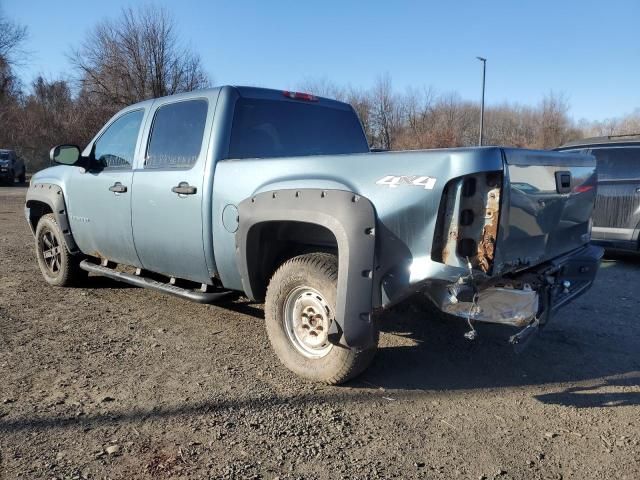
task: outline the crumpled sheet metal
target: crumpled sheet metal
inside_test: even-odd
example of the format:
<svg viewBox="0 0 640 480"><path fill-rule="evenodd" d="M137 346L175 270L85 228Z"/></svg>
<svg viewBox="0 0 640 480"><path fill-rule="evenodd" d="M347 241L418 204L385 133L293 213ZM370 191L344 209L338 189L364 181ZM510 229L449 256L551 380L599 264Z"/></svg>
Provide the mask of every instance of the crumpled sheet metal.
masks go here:
<svg viewBox="0 0 640 480"><path fill-rule="evenodd" d="M538 293L529 287L521 289L495 287L480 291L476 304L469 302L449 302L443 306L445 312L474 321L502 324L523 327L530 323L535 317L538 311L539 299Z"/></svg>

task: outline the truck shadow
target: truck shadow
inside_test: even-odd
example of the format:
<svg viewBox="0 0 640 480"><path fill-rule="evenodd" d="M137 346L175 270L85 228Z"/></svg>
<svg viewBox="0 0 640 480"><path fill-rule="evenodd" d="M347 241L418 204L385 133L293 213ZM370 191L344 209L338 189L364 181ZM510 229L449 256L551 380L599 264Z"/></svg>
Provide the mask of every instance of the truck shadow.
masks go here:
<svg viewBox="0 0 640 480"><path fill-rule="evenodd" d="M571 387L559 392L536 395L535 398L543 403L567 406L578 408L633 406L640 405L640 391L619 391L631 387L637 387L640 383L640 379L638 375L634 375L630 377L624 377L612 379L608 379L601 383L595 385L582 387Z"/></svg>
<svg viewBox="0 0 640 480"><path fill-rule="evenodd" d="M591 382L596 386L570 385L566 390L537 396L544 403L577 406L639 405L640 394L622 391L622 385L640 387L640 322L636 322L639 300L634 292L638 274L639 257L624 255L620 257L610 257L604 261L596 284L589 293L561 310L546 328L541 331L524 352L517 355L506 340L515 330L487 325L476 325L480 337L471 343L462 336L469 329L465 322L424 309L424 305L409 304L385 313L381 319L382 338L379 351L372 365L363 375L348 384L352 388L369 389L373 386L388 389L411 391L465 390L519 387L572 382ZM264 319L263 307L239 296L225 299L216 305L260 320ZM92 278L92 286L99 288L124 288L128 286L105 278ZM618 389L602 389L602 381L615 388L618 376L624 378Z"/></svg>
<svg viewBox="0 0 640 480"><path fill-rule="evenodd" d="M640 405L640 392L605 393L598 390L604 377L625 377L620 384L636 387L640 386L640 358L637 354L640 349L640 336L599 322L586 310L581 310L576 314L563 318L562 313L534 338L524 352L517 355L507 341L513 330L485 325L476 326L480 335L473 343L462 337L468 328L465 322L437 317L427 318L426 314L390 312L382 321L383 336L380 348L373 364L361 378L353 381L353 386L367 388L375 386L387 389L410 390L459 390L500 388L598 380L596 387L574 387L562 392L537 396L543 403L580 406ZM615 380L605 380L610 385L616 385Z"/></svg>

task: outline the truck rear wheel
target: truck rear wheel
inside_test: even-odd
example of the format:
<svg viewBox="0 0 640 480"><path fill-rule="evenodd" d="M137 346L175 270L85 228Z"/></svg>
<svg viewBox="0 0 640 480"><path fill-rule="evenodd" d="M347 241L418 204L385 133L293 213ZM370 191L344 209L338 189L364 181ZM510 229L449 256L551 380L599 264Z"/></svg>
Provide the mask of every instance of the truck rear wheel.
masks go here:
<svg viewBox="0 0 640 480"><path fill-rule="evenodd" d="M53 214L46 214L40 218L37 225L35 237L36 245L36 254L39 267L44 278L51 285L65 287L67 286L78 285L87 277L86 272L80 269L79 265L80 259L70 254L66 247L63 234Z"/></svg>
<svg viewBox="0 0 640 480"><path fill-rule="evenodd" d="M312 253L295 257L282 264L272 277L267 290L265 306L266 328L272 346L280 360L285 366L300 376L313 381L331 384L340 384L356 376L366 369L374 357L377 347L377 332L375 346L365 350L358 350L330 343L328 337L331 323L335 321L338 263L335 255L323 253Z"/></svg>

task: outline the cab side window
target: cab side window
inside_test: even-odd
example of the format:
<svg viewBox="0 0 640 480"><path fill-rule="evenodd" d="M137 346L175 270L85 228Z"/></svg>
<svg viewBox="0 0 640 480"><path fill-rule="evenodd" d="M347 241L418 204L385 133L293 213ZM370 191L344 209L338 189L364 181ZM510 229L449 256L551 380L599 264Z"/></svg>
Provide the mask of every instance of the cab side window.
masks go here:
<svg viewBox="0 0 640 480"><path fill-rule="evenodd" d="M126 113L120 117L111 124L94 144L94 152L95 158L103 168L107 168L130 169L133 163L136 145L140 128L144 114L144 110L138 110Z"/></svg>
<svg viewBox="0 0 640 480"><path fill-rule="evenodd" d="M146 155L145 168L189 168L195 164L201 152L208 105L205 100L190 100L170 104L159 107L155 114Z"/></svg>

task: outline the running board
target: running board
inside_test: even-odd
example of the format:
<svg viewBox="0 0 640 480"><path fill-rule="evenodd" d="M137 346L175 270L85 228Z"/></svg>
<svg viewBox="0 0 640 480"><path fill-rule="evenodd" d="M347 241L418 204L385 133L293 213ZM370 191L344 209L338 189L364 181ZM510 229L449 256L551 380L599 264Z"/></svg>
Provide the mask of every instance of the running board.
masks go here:
<svg viewBox="0 0 640 480"><path fill-rule="evenodd" d="M228 290L215 292L204 292L187 289L154 280L150 278L144 277L117 271L113 269L92 263L87 260L83 260L80 264L80 268L88 272L103 276L139 287L148 288L183 298L198 303L212 303L231 294L233 292Z"/></svg>

